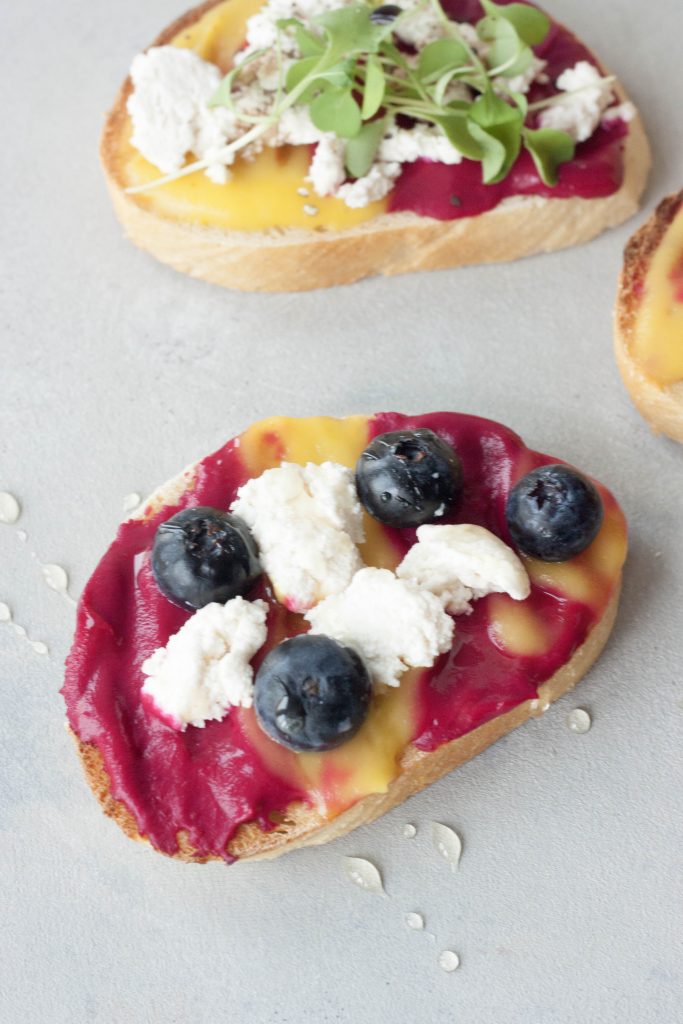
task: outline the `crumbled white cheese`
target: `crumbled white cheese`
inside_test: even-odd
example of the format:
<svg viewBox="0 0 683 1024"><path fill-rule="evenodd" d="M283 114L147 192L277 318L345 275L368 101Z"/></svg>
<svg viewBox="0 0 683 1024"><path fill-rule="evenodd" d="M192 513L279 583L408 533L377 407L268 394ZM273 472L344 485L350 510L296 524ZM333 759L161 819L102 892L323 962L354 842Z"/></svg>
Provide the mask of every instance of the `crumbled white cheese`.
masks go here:
<svg viewBox="0 0 683 1024"><path fill-rule="evenodd" d="M547 64L545 60L539 58L533 55L529 65L525 71L515 76L506 78L502 76L497 77L493 82L498 86L503 86L507 89L519 93L526 94L533 83L540 80L547 79L543 72Z"/></svg>
<svg viewBox="0 0 683 1024"><path fill-rule="evenodd" d="M188 153L193 153L197 159L213 159L214 165L209 169L220 178L226 175L225 160L217 158L235 127L235 117L224 108L209 108L207 104L223 78L218 68L198 57L193 51L172 46L153 47L135 57L131 69L133 89L126 105L132 120L133 132L131 141L144 157L165 173L177 171L184 165Z"/></svg>
<svg viewBox="0 0 683 1024"><path fill-rule="evenodd" d="M312 122L308 108L293 106L283 112L277 126L277 133L272 143L274 145L309 145L321 141L326 138L337 138L321 131Z"/></svg>
<svg viewBox="0 0 683 1024"><path fill-rule="evenodd" d="M254 15L248 19L246 37L248 51L272 47L277 40L277 21L295 17L308 25L315 17L328 11L333 10L343 5L339 0L270 0ZM285 32L283 40L283 51L287 54L294 55L298 53L293 34Z"/></svg>
<svg viewBox="0 0 683 1024"><path fill-rule="evenodd" d="M451 165L462 162L462 155L451 143L441 130L435 126L419 123L408 129L397 127L393 122L389 126L379 146L377 157L380 162L393 162L408 163L424 158Z"/></svg>
<svg viewBox="0 0 683 1024"><path fill-rule="evenodd" d="M352 469L330 462L301 466L286 462L249 481L240 489L231 510L247 523L259 545L261 562L272 583L278 597L291 611L304 612L328 596L343 590L363 563L356 545L364 539L361 507L357 497Z"/></svg>
<svg viewBox="0 0 683 1024"><path fill-rule="evenodd" d="M332 135L324 137L317 146L310 168L308 178L317 194L323 196L332 194L341 199L350 207L361 207L382 198L389 192L400 172L402 163L413 162L422 157L446 164L456 164L461 162L462 156L439 129L434 126L419 124L410 129L398 128L392 120L378 148L375 162L365 176L353 182L344 183L347 176L344 164L345 142Z"/></svg>
<svg viewBox="0 0 683 1024"><path fill-rule="evenodd" d="M417 529L418 543L411 547L396 571L399 578L411 580L436 595L451 614L470 613L471 601L491 593L506 593L516 600L524 600L530 594L530 584L526 570L516 553L499 538L485 528L470 524L456 525L423 525Z"/></svg>
<svg viewBox="0 0 683 1024"><path fill-rule="evenodd" d="M142 672L147 676L141 691L158 715L176 729L184 730L188 724L202 727L206 721L223 718L230 706L252 706L253 671L249 663L267 638L266 620L267 604L260 600L252 602L236 597L225 604L211 603L194 613L164 647L157 650L142 663Z"/></svg>
<svg viewBox="0 0 683 1024"><path fill-rule="evenodd" d="M413 12L404 16L396 26L395 34L402 42L420 49L428 44L444 37L448 34L444 20L437 12L432 4L423 0L405 0L399 5L404 12L414 7Z"/></svg>
<svg viewBox="0 0 683 1024"><path fill-rule="evenodd" d="M347 176L344 164L345 142L331 135L319 141L312 159L307 178L313 186L314 191L321 197L335 193L344 182Z"/></svg>
<svg viewBox="0 0 683 1024"><path fill-rule="evenodd" d="M341 186L334 195L343 200L349 208L362 208L373 202L383 198L392 188L401 171L401 164L396 163L377 163L373 165L367 175L353 182L349 182Z"/></svg>
<svg viewBox="0 0 683 1024"><path fill-rule="evenodd" d="M399 686L401 675L410 667L430 667L439 655L451 648L455 622L445 613L441 601L428 591L407 580L399 580L389 569L365 568L357 572L348 587L340 594L327 598L306 614L312 633L328 635L357 650L366 663L374 683L381 686Z"/></svg>
<svg viewBox="0 0 683 1024"><path fill-rule="evenodd" d="M586 61L580 61L571 68L566 69L557 79L556 84L563 94L549 106L542 110L538 120L541 127L554 129L566 132L577 142L585 141L591 136L600 123L603 113L610 104L612 96L612 83L604 78L595 66Z"/></svg>
<svg viewBox="0 0 683 1024"><path fill-rule="evenodd" d="M457 31L462 40L480 57L486 57L490 49L490 44L481 38L478 33L475 26L467 22L457 23Z"/></svg>
<svg viewBox="0 0 683 1024"><path fill-rule="evenodd" d="M636 108L629 100L622 103L608 108L605 112L602 118L602 123L607 124L611 122L619 120L623 122L628 123L633 120L636 115Z"/></svg>
<svg viewBox="0 0 683 1024"><path fill-rule="evenodd" d="M267 114L272 104L272 97L268 94L259 80L244 82L238 81L238 86L233 93L233 101L241 112L253 118ZM245 123L241 123L240 131L245 131L249 126Z"/></svg>

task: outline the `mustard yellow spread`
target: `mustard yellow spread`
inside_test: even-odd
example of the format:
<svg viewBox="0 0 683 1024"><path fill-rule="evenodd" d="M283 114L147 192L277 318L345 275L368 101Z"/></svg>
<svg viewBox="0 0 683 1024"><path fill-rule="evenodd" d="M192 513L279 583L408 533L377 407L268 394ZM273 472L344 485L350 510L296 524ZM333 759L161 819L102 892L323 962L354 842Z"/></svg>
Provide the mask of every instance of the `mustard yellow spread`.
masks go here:
<svg viewBox="0 0 683 1024"><path fill-rule="evenodd" d="M643 294L636 317L632 345L632 356L646 375L659 384L664 386L683 380L683 205L666 232L655 253L645 277Z"/></svg>

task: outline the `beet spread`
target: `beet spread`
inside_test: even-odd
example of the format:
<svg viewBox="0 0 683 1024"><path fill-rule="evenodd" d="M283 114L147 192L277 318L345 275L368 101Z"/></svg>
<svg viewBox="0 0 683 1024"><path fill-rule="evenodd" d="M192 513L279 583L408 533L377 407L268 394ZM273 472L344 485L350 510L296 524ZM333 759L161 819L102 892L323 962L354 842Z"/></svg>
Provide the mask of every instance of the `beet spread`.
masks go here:
<svg viewBox="0 0 683 1024"><path fill-rule="evenodd" d="M237 443L231 442L199 463L194 481L178 502L159 511L147 521L125 522L86 586L79 605L76 633L63 688L70 726L79 739L98 748L110 780L110 793L130 810L140 830L161 852L176 853L178 832L184 830L197 853L229 857L226 847L239 825L252 820L269 830L293 801L314 802L293 754L266 738L255 723L253 709L232 709L224 719L178 733L140 704L141 662L183 625L189 614L163 598L151 574L150 551L157 526L181 508L203 504L227 509L247 475ZM489 597L476 602L472 615L457 617L454 649L420 676L412 723L412 742L427 752L537 695L537 686L552 675L584 641L588 631L603 611L619 575L599 572L581 556L572 561L586 565L591 592L585 603L567 597L558 586L534 584L526 603L551 641L543 656L518 656L500 644L491 622ZM510 543L504 513L506 498L516 480L534 467L554 460L529 450L513 432L488 420L444 412L414 418L384 413L368 421L368 438L388 430L430 427L456 448L463 464L465 486L457 511L448 521L475 523L487 527ZM303 617L287 612L264 586L255 594L269 601L269 640L254 662L259 663L269 646L305 628ZM414 540L414 531L384 528L400 556ZM611 494L600 487L606 513L623 531L623 522ZM334 774L323 761L320 777Z"/></svg>
<svg viewBox="0 0 683 1024"><path fill-rule="evenodd" d="M623 180L623 149L628 126L619 119L597 129L590 139L577 145L574 160L560 167L558 184L554 187L545 185L537 172L530 154L523 150L506 178L497 184L485 185L481 179L481 164L464 158L460 164L449 166L424 159L405 165L389 197L389 212L408 211L442 220L449 220L480 214L495 208L503 199L515 196L538 196L550 198L599 198L609 196L619 189ZM558 92L553 84L562 71L583 60L598 66L596 58L575 36L562 26L553 22L545 41L534 48L535 55L547 61L548 84L534 84L529 93L530 104ZM477 0L443 0L442 5L452 19L474 23L482 17L482 9Z"/></svg>

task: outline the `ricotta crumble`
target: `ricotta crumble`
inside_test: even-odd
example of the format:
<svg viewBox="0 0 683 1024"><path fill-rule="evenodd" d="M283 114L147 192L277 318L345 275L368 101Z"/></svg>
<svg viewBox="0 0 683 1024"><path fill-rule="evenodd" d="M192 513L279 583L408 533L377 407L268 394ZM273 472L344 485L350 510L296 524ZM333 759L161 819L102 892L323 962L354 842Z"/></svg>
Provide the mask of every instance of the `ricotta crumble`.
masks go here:
<svg viewBox="0 0 683 1024"><path fill-rule="evenodd" d="M398 687L402 674L409 668L430 667L438 656L451 648L455 625L452 618L446 614L441 601L431 593L409 580L399 579L390 570L367 567L357 572L348 587L341 593L328 598L309 611L305 617L311 625L311 633L330 636L355 649L365 661L374 685Z"/></svg>
<svg viewBox="0 0 683 1024"><path fill-rule="evenodd" d="M343 590L363 563L356 545L364 539L361 505L357 498L353 471L336 463L326 462L319 465L310 463L305 466L284 463L250 480L240 488L230 510L246 521L258 544L261 562L272 583L278 599L291 611L304 612L325 598Z"/></svg>
<svg viewBox="0 0 683 1024"><path fill-rule="evenodd" d="M266 619L268 607L264 601L249 601L237 596L225 604L211 603L194 613L165 646L156 650L142 665L142 672L147 677L142 687L142 697L165 722L182 731L190 724L202 728L207 721L223 718L231 706L251 707L253 688L253 671L249 662L267 639Z"/></svg>
<svg viewBox="0 0 683 1024"><path fill-rule="evenodd" d="M498 537L483 527L471 524L454 525L422 525L417 530L418 542L411 547L396 571L398 577L411 581L428 590L440 599L448 612L455 615L471 612L471 602L492 593L506 593L516 600L525 600L530 594L530 583L525 567L515 552Z"/></svg>

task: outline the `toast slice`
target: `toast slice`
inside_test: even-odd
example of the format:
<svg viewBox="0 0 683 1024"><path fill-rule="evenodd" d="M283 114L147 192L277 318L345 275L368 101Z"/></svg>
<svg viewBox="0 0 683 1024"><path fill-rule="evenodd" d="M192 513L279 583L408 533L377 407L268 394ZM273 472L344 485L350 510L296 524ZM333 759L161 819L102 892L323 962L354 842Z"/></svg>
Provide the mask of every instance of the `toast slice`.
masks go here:
<svg viewBox="0 0 683 1024"><path fill-rule="evenodd" d="M156 792L158 772L176 757L189 755L187 771L200 773L189 786L203 785L214 760L232 761L230 740L212 741L222 723L216 722L179 734L157 722L148 734L135 680L129 692L116 672L107 677L107 646L136 645L154 611L142 582L126 597L122 581L139 572L143 547L154 534L146 525L155 526L181 504L205 504L210 475L230 460L251 457L240 453L285 451L287 458L303 461L316 451L318 460L341 457L352 466L367 437L387 423L422 427L429 424L462 442L462 451L470 451L472 481L481 470L501 480L496 461L505 445L512 445L513 477L549 459L526 450L517 436L490 421L444 414L409 418L387 413L373 418L353 417L342 421L273 419L257 425L202 462L192 466L154 492L142 508L123 528L102 564L119 548L108 580L97 570L84 593L64 690L71 727L87 780L102 808L132 839L150 841L143 823L146 800L152 803L164 822L175 822L166 847L152 840L153 847L180 860L197 862L272 858L298 847L322 844L380 816L480 752L515 727L544 712L550 704L574 687L600 654L611 631L617 610L626 540L624 519L609 491L599 487L606 508L602 529L586 552L562 564L525 561L533 583L531 603L521 602L520 658L487 663L486 671L501 687L482 697L485 713L460 724L447 742L423 743L413 720L412 739L391 749L396 755L381 783L365 780L365 766L354 761L374 755L373 745L354 747L349 754L358 776L343 797L322 808L314 797L327 773L338 770L340 762L315 760L321 755L298 755L314 765L307 798L276 804L250 821L244 809L224 848L211 848L191 840L188 828L179 824L192 818L191 810L165 784ZM535 662L540 624L555 621L551 628L563 629L561 608L567 606L571 621L589 622L549 675L547 647ZM456 618L457 649L491 635L491 622L504 622L509 609L480 602L484 625L475 625L478 612ZM128 770L135 781L125 800L120 797L127 784L108 734L92 730L96 718L107 704L117 708L109 723L117 741L133 752ZM293 769L276 743L261 736L259 754L281 777ZM409 689L398 713L375 719L373 736L396 727L397 720L416 715ZM497 484L496 509L483 510L476 494L462 513L496 525L500 498ZM116 591L112 608L128 605L120 621L105 611L109 586ZM379 699L401 702L403 688L425 683L414 679ZM147 539L128 551L123 561L115 560L140 530ZM231 800L224 796L210 815L230 815ZM119 782L114 788L104 760L112 758ZM547 605L533 605L533 593L547 594ZM139 659L134 650L131 654L134 675L139 677ZM520 676L539 680L518 689ZM486 454L487 439L495 437L499 443ZM448 673L433 685L443 692L443 679L456 679ZM290 633L302 627L289 618ZM483 438L481 455L472 439ZM465 690L452 707L468 700ZM390 531L390 544L396 544L396 531ZM342 776L351 762L342 760ZM159 758L164 742L171 744Z"/></svg>
<svg viewBox="0 0 683 1024"><path fill-rule="evenodd" d="M639 313L642 305L648 273L665 237L675 221L683 216L683 191L664 198L647 221L632 237L625 248L624 263L619 282L615 312L615 355L625 385L635 405L653 429L683 443L683 379L662 381L651 374L636 350ZM683 347L683 335L674 340L679 347ZM664 336L660 334L659 345L665 345ZM681 246L679 259L683 260L683 246Z"/></svg>
<svg viewBox="0 0 683 1024"><path fill-rule="evenodd" d="M536 253L554 251L582 243L629 218L636 211L650 165L649 147L639 115L629 123L623 151L623 178L617 190L601 198L526 196L511 196L487 212L443 221L409 212L382 213L354 226L341 229L289 227L248 231L227 229L207 222L206 211L199 217L171 203L161 211L148 203L149 195L130 194L125 189L132 184L126 170L130 147L130 120L126 107L133 86L129 77L123 84L105 123L99 153L116 214L132 242L177 270L225 287L251 291L299 291L350 283L366 277L513 260ZM159 35L153 46L168 45L218 6L221 0L210 0L179 18ZM613 89L619 103L627 102L624 89L615 81Z"/></svg>

